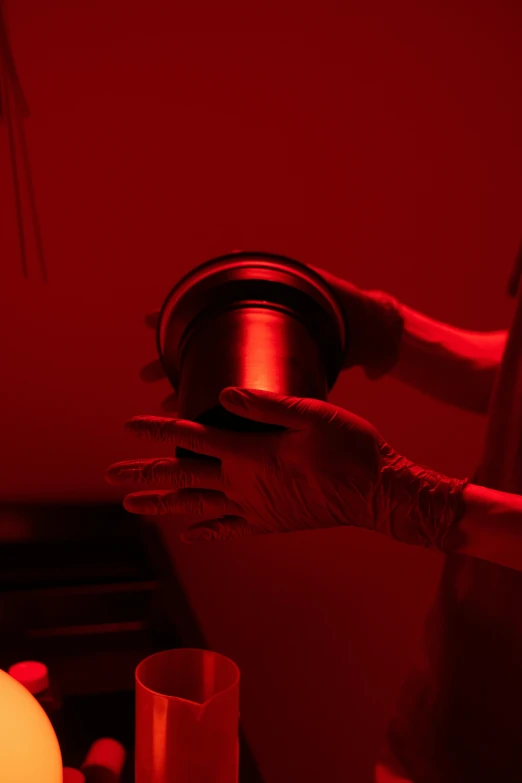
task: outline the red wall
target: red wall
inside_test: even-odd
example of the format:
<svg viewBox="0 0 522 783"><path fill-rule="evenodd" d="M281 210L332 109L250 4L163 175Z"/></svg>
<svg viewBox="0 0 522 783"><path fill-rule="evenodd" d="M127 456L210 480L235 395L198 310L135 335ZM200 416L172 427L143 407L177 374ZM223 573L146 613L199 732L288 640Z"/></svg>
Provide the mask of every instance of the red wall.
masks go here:
<svg viewBox="0 0 522 783"><path fill-rule="evenodd" d="M521 51L522 6L510 0L482 2L334 2L197 3L36 0L5 0L12 43L33 116L26 122L51 283L40 283L32 254L30 280L21 279L5 127L0 125L0 251L3 263L0 297L2 444L0 451L0 493L2 500L119 498L102 480L106 464L122 459L169 452L123 435L122 421L136 413L157 413L166 383L151 391L137 379L138 367L153 357L153 338L142 326L143 313L156 307L179 276L203 260L236 248L259 248L290 255L369 287L381 287L432 316L475 329L500 328L508 324L510 308L503 291L520 233L522 164ZM234 656L243 667L244 721L270 783L292 780L364 783L393 703L406 656L441 567L438 558L346 529L178 551L177 558L186 587L214 646ZM341 377L331 400L372 420L397 449L413 458L459 476L472 471L483 433L483 421L427 399L389 378L372 385L357 370Z"/></svg>

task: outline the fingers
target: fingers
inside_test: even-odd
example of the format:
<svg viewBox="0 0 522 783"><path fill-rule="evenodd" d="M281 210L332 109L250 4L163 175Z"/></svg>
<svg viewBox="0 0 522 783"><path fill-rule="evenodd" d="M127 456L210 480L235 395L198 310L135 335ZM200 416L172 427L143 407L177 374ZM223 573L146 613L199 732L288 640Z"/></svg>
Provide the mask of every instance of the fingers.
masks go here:
<svg viewBox="0 0 522 783"><path fill-rule="evenodd" d="M144 366L140 371L139 376L143 382L150 383L165 379L167 376L160 360L156 359Z"/></svg>
<svg viewBox="0 0 522 783"><path fill-rule="evenodd" d="M140 372L140 378L145 382L155 382L167 377L160 360L156 359L145 366ZM158 325L160 315L159 311L157 312L150 313L145 316L145 323L150 328L156 330Z"/></svg>
<svg viewBox="0 0 522 783"><path fill-rule="evenodd" d="M515 260L509 281L508 288L508 294L513 297L516 296L519 285L522 272L522 243L521 241Z"/></svg>
<svg viewBox="0 0 522 783"><path fill-rule="evenodd" d="M126 430L141 437L146 437L172 444L191 451L220 459L225 456L233 454L235 444L234 433L200 424L188 420L150 416L139 416L133 418L124 425ZM243 437L244 447L248 448L247 438Z"/></svg>
<svg viewBox="0 0 522 783"><path fill-rule="evenodd" d="M242 513L242 508L220 492L205 491L195 492L176 492L168 491L148 491L127 495L123 501L124 508L131 513L151 515L173 514L187 516L199 521L210 520L226 515L237 516Z"/></svg>
<svg viewBox="0 0 522 783"><path fill-rule="evenodd" d="M177 490L182 489L202 489L224 491L225 484L220 463L171 458L161 458L157 459L144 459L121 462L111 465L107 470L105 476L107 483L124 486L139 486L154 483L163 483Z"/></svg>
<svg viewBox="0 0 522 783"><path fill-rule="evenodd" d="M241 517L237 516L196 523L190 526L187 531L180 536L181 540L185 543L190 543L198 541L223 541L234 540L246 536L267 532L256 528Z"/></svg>
<svg viewBox="0 0 522 783"><path fill-rule="evenodd" d="M178 398L177 393L173 392L165 398L162 402L160 407L164 412L173 414L177 412L178 406Z"/></svg>
<svg viewBox="0 0 522 783"><path fill-rule="evenodd" d="M221 391L219 399L221 404L229 411L245 418L261 422L299 430L303 429L311 422L315 420L322 421L325 416L325 411L328 405L316 399L287 396L272 392L261 390L233 387L228 387Z"/></svg>
<svg viewBox="0 0 522 783"><path fill-rule="evenodd" d="M156 330L159 322L160 312L158 311L152 313L146 314L145 318L145 322L148 327L152 329Z"/></svg>

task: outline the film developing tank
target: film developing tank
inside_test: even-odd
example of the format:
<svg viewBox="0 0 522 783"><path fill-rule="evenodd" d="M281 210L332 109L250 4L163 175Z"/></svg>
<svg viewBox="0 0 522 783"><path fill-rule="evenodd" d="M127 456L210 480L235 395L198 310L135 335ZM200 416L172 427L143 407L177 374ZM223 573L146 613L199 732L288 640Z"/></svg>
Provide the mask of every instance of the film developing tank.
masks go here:
<svg viewBox="0 0 522 783"><path fill-rule="evenodd" d="M178 417L233 431L275 431L281 427L251 421L228 412L219 404L219 394L225 387L236 386L276 392L285 395L326 400L341 368L346 344L346 328L341 309L332 291L321 277L306 265L286 257L260 252L237 252L208 261L197 267L181 279L166 298L160 314L157 333L158 353L168 378L178 395ZM176 457L197 457L196 453L177 447Z"/></svg>

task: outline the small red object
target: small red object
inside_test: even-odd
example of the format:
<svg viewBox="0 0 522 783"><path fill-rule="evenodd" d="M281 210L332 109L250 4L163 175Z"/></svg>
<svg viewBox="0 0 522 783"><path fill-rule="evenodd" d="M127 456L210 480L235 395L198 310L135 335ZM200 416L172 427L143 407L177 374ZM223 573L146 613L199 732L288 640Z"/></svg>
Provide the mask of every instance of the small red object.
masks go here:
<svg viewBox="0 0 522 783"><path fill-rule="evenodd" d="M83 773L79 770L68 767L64 767L63 772L63 783L85 783L85 777Z"/></svg>
<svg viewBox="0 0 522 783"><path fill-rule="evenodd" d="M43 663L35 661L25 661L14 664L9 669L7 673L27 688L31 694L36 695L41 693L49 688L49 676L47 667Z"/></svg>
<svg viewBox="0 0 522 783"><path fill-rule="evenodd" d="M126 752L123 746L117 741L111 738L102 738L97 740L92 744L82 765L82 771L84 772L87 783L119 783L126 758Z"/></svg>

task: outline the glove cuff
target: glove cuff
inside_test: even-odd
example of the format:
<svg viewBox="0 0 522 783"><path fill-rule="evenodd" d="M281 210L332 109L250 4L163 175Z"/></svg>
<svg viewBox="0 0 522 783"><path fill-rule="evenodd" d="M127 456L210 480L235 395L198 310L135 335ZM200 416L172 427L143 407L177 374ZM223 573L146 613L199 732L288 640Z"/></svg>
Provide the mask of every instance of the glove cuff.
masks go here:
<svg viewBox="0 0 522 783"><path fill-rule="evenodd" d="M367 377L371 380L376 380L389 373L398 361L404 326L404 320L399 302L393 297L381 291L365 291L369 307L373 310L369 321L378 333L371 343L375 347L373 355L363 365L363 369Z"/></svg>
<svg viewBox="0 0 522 783"><path fill-rule="evenodd" d="M381 469L380 480L375 490L374 500L375 506L375 530L404 543L411 544L448 553L447 542L449 534L454 532L465 512L463 492L470 479L453 479L414 463L400 456L387 444L383 443L380 447L383 464Z"/></svg>

